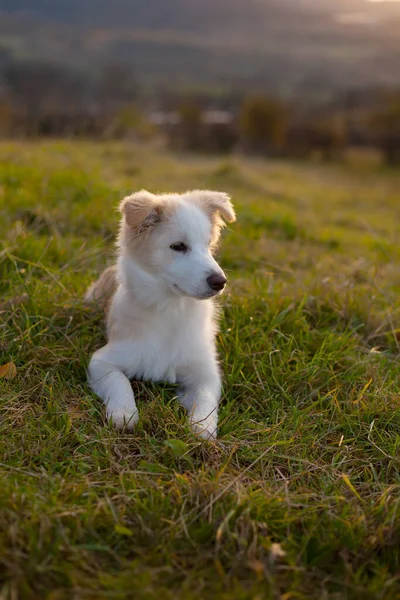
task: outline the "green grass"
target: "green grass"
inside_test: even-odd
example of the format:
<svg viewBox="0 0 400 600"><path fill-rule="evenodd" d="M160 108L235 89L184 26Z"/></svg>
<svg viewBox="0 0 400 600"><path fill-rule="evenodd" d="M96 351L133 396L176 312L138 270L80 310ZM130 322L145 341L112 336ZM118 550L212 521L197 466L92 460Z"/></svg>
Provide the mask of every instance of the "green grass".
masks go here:
<svg viewBox="0 0 400 600"><path fill-rule="evenodd" d="M18 369L15 379L0 379L0 555L1 599L135 598L236 599L389 599L400 598L400 312L398 302L400 291L400 175L377 167L308 165L233 159L174 157L159 150L134 145L66 143L0 144L0 365L13 360ZM143 187L156 191L214 188L232 192L239 222L225 232L219 260L230 276L230 289L222 301L224 311L218 343L225 380L218 442L204 444L192 436L171 387L134 382L141 418L134 433L117 433L105 424L102 406L86 385L85 367L92 351L103 343L102 315L80 303L87 284L112 260L117 222L116 204L125 192Z"/></svg>

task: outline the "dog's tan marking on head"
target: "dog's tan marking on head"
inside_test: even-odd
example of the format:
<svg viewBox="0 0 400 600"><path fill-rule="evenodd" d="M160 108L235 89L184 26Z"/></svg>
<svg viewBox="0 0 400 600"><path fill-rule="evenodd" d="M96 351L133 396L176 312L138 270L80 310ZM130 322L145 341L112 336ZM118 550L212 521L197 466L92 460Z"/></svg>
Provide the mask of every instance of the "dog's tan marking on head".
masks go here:
<svg viewBox="0 0 400 600"><path fill-rule="evenodd" d="M131 228L136 230L138 234L145 229L154 225L161 220L161 208L160 203L156 196L145 190L141 190L141 191L126 197L120 202L120 210L125 217L125 221Z"/></svg>
<svg viewBox="0 0 400 600"><path fill-rule="evenodd" d="M229 195L223 192L203 190L194 190L193 192L189 192L188 195L204 210L210 214L218 213L221 218L230 223L236 221L236 215Z"/></svg>
<svg viewBox="0 0 400 600"><path fill-rule="evenodd" d="M203 210L206 212L210 219L212 224L211 239L211 247L214 248L218 243L220 236L221 228L225 226L225 221L231 223L236 221L236 215L229 195L223 192L204 190L196 190L187 193L188 199L199 206Z"/></svg>

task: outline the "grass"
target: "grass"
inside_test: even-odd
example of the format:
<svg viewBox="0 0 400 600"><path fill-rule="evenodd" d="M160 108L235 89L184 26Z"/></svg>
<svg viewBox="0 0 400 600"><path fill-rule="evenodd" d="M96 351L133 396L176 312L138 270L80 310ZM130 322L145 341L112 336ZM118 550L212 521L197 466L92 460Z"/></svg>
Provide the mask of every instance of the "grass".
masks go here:
<svg viewBox="0 0 400 600"><path fill-rule="evenodd" d="M236 599L392 599L400 597L400 314L398 303L400 288L400 175L377 167L295 164L238 159L176 157L151 148L111 143L1 143L0 148L0 364L14 361L18 376L0 380L0 555L1 599L135 598ZM103 342L102 315L80 303L85 288L112 258L117 221L116 202L125 192L142 187L160 191L211 187L231 192L238 212L238 223L225 233L219 260L230 276L230 290L224 297L219 349L225 378L219 441L203 444L191 435L171 387L134 382L141 418L134 433L117 433L105 424L102 406L86 385L85 368L91 352Z"/></svg>

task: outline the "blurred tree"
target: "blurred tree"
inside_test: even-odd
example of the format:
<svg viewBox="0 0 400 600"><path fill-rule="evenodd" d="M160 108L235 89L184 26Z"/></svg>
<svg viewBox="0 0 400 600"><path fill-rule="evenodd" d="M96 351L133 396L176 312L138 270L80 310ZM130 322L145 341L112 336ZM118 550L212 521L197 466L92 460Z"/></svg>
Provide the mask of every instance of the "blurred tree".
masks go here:
<svg viewBox="0 0 400 600"><path fill-rule="evenodd" d="M375 111L372 116L370 121L372 137L375 143L381 150L388 164L396 164L400 163L400 94L390 96L383 104L382 107Z"/></svg>
<svg viewBox="0 0 400 600"><path fill-rule="evenodd" d="M11 95L14 107L18 107L20 126L23 120L21 115L25 115L26 121L24 126L27 135L37 135L41 127L40 122L43 116L62 107L63 111L82 109L86 82L80 74L69 69L40 62L26 62L12 62L4 68L4 79Z"/></svg>
<svg viewBox="0 0 400 600"><path fill-rule="evenodd" d="M100 102L104 105L110 105L121 104L136 101L138 94L138 88L131 66L120 63L115 64L109 64L104 67L100 76L98 84L98 95Z"/></svg>
<svg viewBox="0 0 400 600"><path fill-rule="evenodd" d="M202 116L203 112L200 104L194 100L185 100L180 106L178 110L179 124L179 129L180 145L187 150L197 150L201 147L202 139Z"/></svg>
<svg viewBox="0 0 400 600"><path fill-rule="evenodd" d="M288 116L286 108L282 103L262 96L255 96L247 98L242 106L239 119L239 128L241 144L248 151L270 154L278 154L282 149L285 143L288 123Z"/></svg>
<svg viewBox="0 0 400 600"><path fill-rule="evenodd" d="M135 137L141 141L151 140L156 134L155 126L151 123L149 119L140 109L137 105L130 104L124 106L116 112L112 122L110 134L113 137Z"/></svg>
<svg viewBox="0 0 400 600"><path fill-rule="evenodd" d="M327 160L338 158L346 146L346 131L344 121L332 114L324 117L310 115L300 118L295 118L288 128L287 138L285 146L285 155L292 156L300 158L307 158L317 153L322 159Z"/></svg>
<svg viewBox="0 0 400 600"><path fill-rule="evenodd" d="M5 99L3 100L0 99L0 136L7 136L12 133L13 115L12 108L10 102Z"/></svg>
<svg viewBox="0 0 400 600"><path fill-rule="evenodd" d="M205 126L204 135L203 150L206 152L220 154L226 154L232 152L237 143L237 128L234 122L220 123L216 122L214 123L210 123Z"/></svg>

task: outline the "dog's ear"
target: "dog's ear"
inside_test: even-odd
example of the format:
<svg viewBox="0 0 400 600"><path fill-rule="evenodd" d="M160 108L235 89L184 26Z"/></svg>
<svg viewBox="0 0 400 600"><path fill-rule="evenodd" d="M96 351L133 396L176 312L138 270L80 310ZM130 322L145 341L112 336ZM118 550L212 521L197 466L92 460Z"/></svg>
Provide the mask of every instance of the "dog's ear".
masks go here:
<svg viewBox="0 0 400 600"><path fill-rule="evenodd" d="M229 195L223 192L211 191L196 191L195 193L201 204L203 206L211 213L217 213L227 222L231 223L236 221L236 215Z"/></svg>
<svg viewBox="0 0 400 600"><path fill-rule="evenodd" d="M145 190L141 190L126 197L121 202L119 208L125 218L127 224L133 229L140 233L146 229L155 225L161 220L161 209L156 196Z"/></svg>

